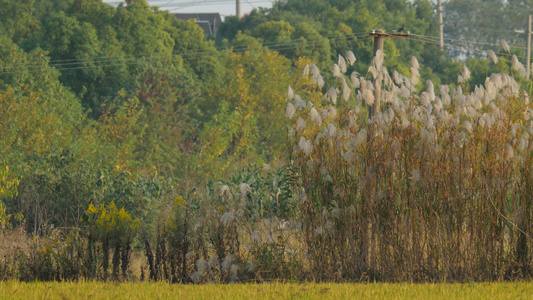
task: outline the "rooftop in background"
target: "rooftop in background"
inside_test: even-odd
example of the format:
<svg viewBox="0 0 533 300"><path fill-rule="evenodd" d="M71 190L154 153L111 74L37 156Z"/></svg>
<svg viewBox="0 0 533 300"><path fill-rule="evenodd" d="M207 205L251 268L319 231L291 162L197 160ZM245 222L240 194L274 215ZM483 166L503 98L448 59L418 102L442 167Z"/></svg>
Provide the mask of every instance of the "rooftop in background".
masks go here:
<svg viewBox="0 0 533 300"><path fill-rule="evenodd" d="M191 13L207 13L218 12L222 17L236 15L236 0L146 0L150 6L157 6L162 10L167 10L172 13L176 14ZM250 13L253 9L262 7L271 8L275 0L241 0L241 7L243 15ZM116 6L126 1L108 0L103 0L103 2Z"/></svg>

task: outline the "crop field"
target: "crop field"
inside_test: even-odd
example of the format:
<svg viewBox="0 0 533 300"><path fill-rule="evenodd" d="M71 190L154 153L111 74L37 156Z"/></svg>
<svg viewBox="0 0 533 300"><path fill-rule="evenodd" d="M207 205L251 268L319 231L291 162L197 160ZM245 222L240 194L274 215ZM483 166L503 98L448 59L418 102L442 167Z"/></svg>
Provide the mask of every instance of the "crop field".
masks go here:
<svg viewBox="0 0 533 300"><path fill-rule="evenodd" d="M59 283L49 282L23 283L16 281L0 283L0 298L7 299L87 299L101 298L124 299L184 299L314 299L531 299L533 292L533 283L525 282L451 284L445 283L432 284L390 283L363 283L355 284L323 283L319 284L311 283L300 284L286 283L245 284L221 285L217 284L199 285L179 285L163 283L99 283L95 282L65 283Z"/></svg>

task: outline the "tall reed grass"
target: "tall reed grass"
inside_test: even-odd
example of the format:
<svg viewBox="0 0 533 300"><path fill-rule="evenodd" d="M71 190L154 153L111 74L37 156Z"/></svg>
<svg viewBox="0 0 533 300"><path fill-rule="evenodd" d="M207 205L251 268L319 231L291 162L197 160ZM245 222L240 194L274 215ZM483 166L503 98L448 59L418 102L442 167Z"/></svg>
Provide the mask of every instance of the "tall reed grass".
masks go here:
<svg viewBox="0 0 533 300"><path fill-rule="evenodd" d="M395 71L390 74L383 63L383 54L378 52L367 74L362 76L353 70L355 55L349 51L332 69L332 79L327 83L315 65L307 65L295 89L289 87L286 114L293 161L276 171L268 166L247 170L225 182L214 183L160 206L166 210L151 233L146 224L141 224L142 234L129 233L127 246L117 243L113 253L105 243L107 235L100 239L88 239L96 254L92 256L79 247L74 252L63 246L36 251L40 261L46 261L49 252L60 263L72 253L80 270L96 269L89 278L108 279L107 262L111 259L114 265L112 278L123 280L161 280L198 283L277 280L286 279L301 281L453 281L522 279L532 277L532 268L533 126L531 105L527 95L512 76L494 73L472 91L463 91L471 72L464 66L455 86L440 86L437 92L431 80L420 84L418 61L413 57L409 77ZM15 278L38 268L28 266L24 254L2 252L4 258L0 268L0 279ZM53 264L52 279L70 278L72 271L62 272L59 264ZM133 252L144 253L142 261L129 264L130 246ZM131 265L143 265L139 270L128 271ZM118 271L119 257L125 261ZM90 236L92 227L88 226L85 235ZM36 275L20 277L25 278L42 278ZM75 272L74 278L86 276ZM75 245L86 245L82 240Z"/></svg>

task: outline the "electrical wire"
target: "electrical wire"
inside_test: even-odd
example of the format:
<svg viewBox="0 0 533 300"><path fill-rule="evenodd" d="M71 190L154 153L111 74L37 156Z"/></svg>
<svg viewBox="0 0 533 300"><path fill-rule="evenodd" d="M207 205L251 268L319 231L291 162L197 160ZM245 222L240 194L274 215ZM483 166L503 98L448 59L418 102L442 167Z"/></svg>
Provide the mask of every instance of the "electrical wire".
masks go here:
<svg viewBox="0 0 533 300"><path fill-rule="evenodd" d="M448 38L442 38L445 40L455 41L463 43L467 43L485 45L496 46L500 46L500 44L489 43L473 41L469 40L463 40ZM429 38L435 39L437 41L441 38L439 37L431 36L419 35L415 34L411 34L411 35L420 37ZM509 46L512 48L526 49L525 47L517 46Z"/></svg>
<svg viewBox="0 0 533 300"><path fill-rule="evenodd" d="M48 67L69 66L92 63L99 63L125 61L129 61L137 59L148 58L160 58L174 56L192 56L208 54L210 55L229 48L226 47L216 47L212 50L206 51L200 51L204 49L191 49L186 52L174 52L168 53L154 52L128 56L121 58L105 56L89 57L77 59L57 60L49 61L47 64ZM356 33L356 34L332 37L328 37L314 40L312 39L304 41L297 39L288 40L286 43L271 42L263 43L254 48L272 47L308 44L311 43L315 43L321 40L325 40L332 41L340 39L356 39L369 34L367 33ZM0 67L2 69L6 70L24 68L41 68L44 66L40 63L24 64L8 64ZM232 47L233 51L247 50L251 48L247 46L239 46L235 47Z"/></svg>
<svg viewBox="0 0 533 300"><path fill-rule="evenodd" d="M483 52L479 50L463 47L450 44L444 43L444 46L458 49L467 52L471 53L470 52L478 54L485 56L487 52ZM408 40L421 42L428 43L438 45L439 45L439 42L430 40L416 39L411 38ZM511 62L510 60L503 58L499 58L499 59L507 62ZM506 55L508 54L503 54Z"/></svg>
<svg viewBox="0 0 533 300"><path fill-rule="evenodd" d="M215 49L210 51L190 52L172 53L161 55L136 57L121 59L116 59L96 61L92 60L84 60L80 62L64 64L54 64L40 65L22 66L11 68L14 69L19 69L27 66L29 70L2 71L0 74L13 74L29 72L38 72L47 67L54 67L58 71L83 69L118 66L137 64L160 61L162 59L175 57L179 56L184 57L195 57L197 58L210 56L218 52L220 50ZM271 43L268 49L271 51L278 51L296 49L305 44L314 43L318 42L318 40L310 40L310 41L290 43ZM253 50L261 50L265 48L262 44L255 47L244 46L229 48L224 48L221 50L230 50L235 53L243 52ZM87 66L88 63L104 63L106 62L121 62L123 63L107 64L102 64ZM347 40L351 39L356 40L360 36L352 35L348 36ZM341 39L339 38L331 38L330 40ZM358 39L363 41L365 37ZM75 65L86 64L82 66L77 66Z"/></svg>

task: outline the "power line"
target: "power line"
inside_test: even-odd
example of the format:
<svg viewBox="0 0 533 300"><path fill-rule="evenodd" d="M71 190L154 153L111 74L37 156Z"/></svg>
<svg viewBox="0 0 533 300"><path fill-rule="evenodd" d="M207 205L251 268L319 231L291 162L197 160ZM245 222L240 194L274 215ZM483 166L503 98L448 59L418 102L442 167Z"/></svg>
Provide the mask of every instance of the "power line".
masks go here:
<svg viewBox="0 0 533 300"><path fill-rule="evenodd" d="M446 40L455 41L463 43L479 44L483 45L496 46L500 46L500 44L488 43L484 42L480 42L468 40L462 40L450 38L443 38ZM411 35L420 37L429 38L430 38L438 40L440 38L438 37L421 35L413 34ZM509 46L512 48L525 49L525 47L517 46Z"/></svg>
<svg viewBox="0 0 533 300"><path fill-rule="evenodd" d="M466 52L470 52L486 56L486 52L482 52L482 51L461 46L454 45L446 43L444 43L444 46L458 49ZM415 41L433 44L435 45L439 45L438 41L431 40L425 39L427 40L421 39L415 39L411 38L410 40ZM504 58L499 59L507 62L511 61ZM508 56L512 54L500 53L504 55ZM525 58L522 56L518 56L516 57Z"/></svg>
<svg viewBox="0 0 533 300"><path fill-rule="evenodd" d="M123 61L134 60L132 59L147 57L166 57L174 55L187 56L206 53L212 54L222 50L229 49L226 47L214 47L213 50L206 51L200 48L194 49L190 49L186 52L172 52L168 53L156 52L146 53L134 55L130 55L122 58L105 56L93 57L88 57L76 59L54 60L48 62L48 66L66 66L80 64L95 63ZM311 39L307 38L305 42L298 39L292 39L283 43L273 42L263 43L256 48L281 46L286 45L297 45L318 42L321 40L325 40L332 41L340 39L348 39L361 37L367 34L363 32L350 35L346 35L339 37L327 37L320 39ZM36 63L30 64L10 64L2 66L5 69L13 69L25 67L42 67L42 64ZM232 48L237 51L241 48L245 50L251 48L246 46L237 46Z"/></svg>
<svg viewBox="0 0 533 300"><path fill-rule="evenodd" d="M71 63L53 64L42 65L38 64L12 66L4 69L16 69L27 68L30 70L24 71L20 70L6 71L1 72L0 74L12 74L28 72L37 72L46 67L55 67L58 71L94 68L138 64L148 62L154 62L166 58L170 58L179 56L184 57L203 57L210 56L217 53L222 50L230 50L234 52L243 52L253 50L262 49L266 47L272 51L279 51L283 50L296 49L302 45L318 42L320 40L307 40L309 41L301 42L303 41L288 43L267 43L259 45L255 47L243 46L229 48L214 48L214 50L194 52L175 52L159 55L133 57L118 59L115 58L103 60L95 60L81 59L76 62ZM328 41L344 38L355 40L362 36L356 35L347 36L327 39L323 39ZM123 62L120 64L99 64L107 62ZM98 65L86 66L90 63L93 64L98 63ZM365 40L367 32L362 34L366 35L361 40ZM154 53L158 55L162 53ZM85 64L82 66L78 65Z"/></svg>

